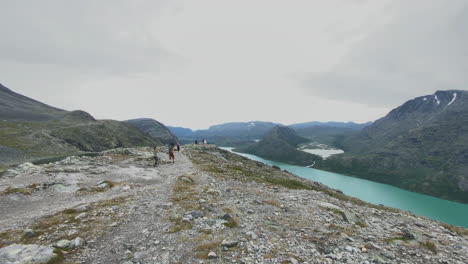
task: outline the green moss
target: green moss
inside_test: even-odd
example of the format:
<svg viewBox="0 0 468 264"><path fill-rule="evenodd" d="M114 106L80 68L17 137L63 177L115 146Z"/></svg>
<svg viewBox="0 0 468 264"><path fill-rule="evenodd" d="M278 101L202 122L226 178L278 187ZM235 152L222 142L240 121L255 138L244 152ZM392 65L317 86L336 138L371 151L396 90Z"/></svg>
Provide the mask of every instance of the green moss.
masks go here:
<svg viewBox="0 0 468 264"><path fill-rule="evenodd" d="M32 192L24 188L12 188L10 187L8 188L4 191L4 194L15 194L30 195L31 193Z"/></svg>
<svg viewBox="0 0 468 264"><path fill-rule="evenodd" d="M176 233L185 230L189 230L193 228L193 226L191 222L186 222L182 221L180 218L174 221L173 220L173 225L170 226L168 230L168 233Z"/></svg>
<svg viewBox="0 0 468 264"><path fill-rule="evenodd" d="M239 221L237 217L232 217L228 219L226 223L224 223L225 226L229 228L234 228L238 227L240 223L239 222Z"/></svg>
<svg viewBox="0 0 468 264"><path fill-rule="evenodd" d="M79 212L75 209L66 209L63 211L61 211L65 214L76 214Z"/></svg>
<svg viewBox="0 0 468 264"><path fill-rule="evenodd" d="M58 249L54 249L53 253L55 254L55 257L54 257L46 263L48 264L59 264L63 263L65 259L62 251Z"/></svg>
<svg viewBox="0 0 468 264"><path fill-rule="evenodd" d="M360 220L355 223L355 224L360 227L363 228L367 227L368 225L363 221Z"/></svg>

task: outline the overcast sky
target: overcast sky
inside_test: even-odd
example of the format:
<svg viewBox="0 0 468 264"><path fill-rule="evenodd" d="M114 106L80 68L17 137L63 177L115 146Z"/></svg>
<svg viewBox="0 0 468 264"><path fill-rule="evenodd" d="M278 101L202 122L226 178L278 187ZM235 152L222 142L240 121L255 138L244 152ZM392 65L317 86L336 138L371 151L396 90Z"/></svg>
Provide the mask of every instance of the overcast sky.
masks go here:
<svg viewBox="0 0 468 264"><path fill-rule="evenodd" d="M414 97L433 93L437 90L465 89L468 79L468 0L242 0L86 0L74 1L54 0L2 1L0 21L0 82L15 91L54 106L69 110L82 109L96 117L121 120L143 117L154 118L168 125L188 127L198 129L225 122L258 120L278 122L286 124L310 121L370 121L380 118L393 108Z"/></svg>

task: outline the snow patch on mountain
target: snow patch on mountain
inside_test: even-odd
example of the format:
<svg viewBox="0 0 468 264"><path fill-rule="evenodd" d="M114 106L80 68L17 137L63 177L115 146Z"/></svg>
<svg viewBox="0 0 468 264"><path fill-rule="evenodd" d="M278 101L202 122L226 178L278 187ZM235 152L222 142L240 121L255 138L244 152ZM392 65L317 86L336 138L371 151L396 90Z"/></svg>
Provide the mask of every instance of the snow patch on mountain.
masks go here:
<svg viewBox="0 0 468 264"><path fill-rule="evenodd" d="M434 99L436 100L437 105L440 105L440 101L437 96L438 95L434 95Z"/></svg>
<svg viewBox="0 0 468 264"><path fill-rule="evenodd" d="M451 101L449 102L447 106L451 105L456 99L457 97L457 93L453 93L453 97Z"/></svg>

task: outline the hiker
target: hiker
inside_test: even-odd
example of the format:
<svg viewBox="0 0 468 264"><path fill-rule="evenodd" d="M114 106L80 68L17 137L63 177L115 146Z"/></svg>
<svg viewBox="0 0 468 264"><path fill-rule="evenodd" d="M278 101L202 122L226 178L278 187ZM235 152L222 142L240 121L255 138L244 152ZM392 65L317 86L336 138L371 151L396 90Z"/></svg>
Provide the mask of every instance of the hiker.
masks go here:
<svg viewBox="0 0 468 264"><path fill-rule="evenodd" d="M169 147L169 160L170 162L172 158L172 162L175 163L175 158L174 147L174 143L171 143Z"/></svg>
<svg viewBox="0 0 468 264"><path fill-rule="evenodd" d="M180 143L178 142L176 146L177 152L180 152Z"/></svg>
<svg viewBox="0 0 468 264"><path fill-rule="evenodd" d="M153 156L154 162L153 167L157 167L158 161L159 159L157 153L158 155L158 150L156 146L154 146L153 149Z"/></svg>

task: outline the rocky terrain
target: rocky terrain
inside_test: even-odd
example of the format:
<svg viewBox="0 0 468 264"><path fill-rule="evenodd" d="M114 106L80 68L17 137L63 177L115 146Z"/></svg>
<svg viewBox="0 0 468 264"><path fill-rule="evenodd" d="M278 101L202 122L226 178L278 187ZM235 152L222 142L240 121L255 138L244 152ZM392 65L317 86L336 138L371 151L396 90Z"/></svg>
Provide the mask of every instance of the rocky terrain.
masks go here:
<svg viewBox="0 0 468 264"><path fill-rule="evenodd" d="M413 215L407 212L369 204L342 194L317 183L299 178L289 173L245 158L209 145L184 146L173 164L167 162L166 149L161 149L159 167L152 167L152 151L147 148L116 149L103 152L94 157L69 157L57 162L40 165L26 163L5 172L0 178L0 263L268 263L468 263L468 231Z"/></svg>

